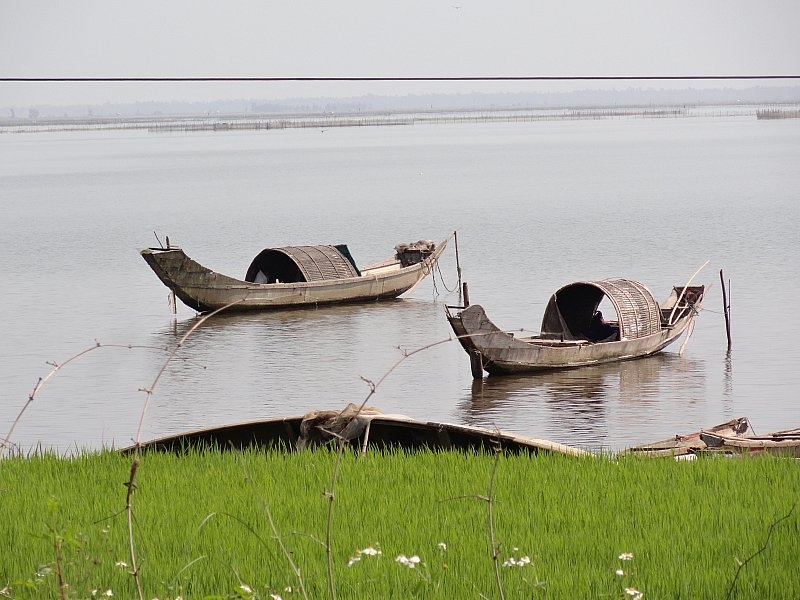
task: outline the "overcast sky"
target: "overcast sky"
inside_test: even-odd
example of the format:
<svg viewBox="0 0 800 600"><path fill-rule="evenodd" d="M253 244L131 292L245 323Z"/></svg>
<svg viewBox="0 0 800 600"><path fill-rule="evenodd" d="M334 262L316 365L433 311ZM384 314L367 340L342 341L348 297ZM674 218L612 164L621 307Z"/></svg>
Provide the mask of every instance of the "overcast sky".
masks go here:
<svg viewBox="0 0 800 600"><path fill-rule="evenodd" d="M408 0L391 2L382 0L216 0L49 0L0 0L0 77L166 77L477 76L800 75L800 1L796 0L549 0ZM165 100L264 99L304 96L337 96L486 91L554 91L602 87L593 83L356 83L0 83L0 106ZM693 82L676 84L634 81L614 83L615 87L734 87L742 84ZM779 85L799 85L800 80L789 80Z"/></svg>

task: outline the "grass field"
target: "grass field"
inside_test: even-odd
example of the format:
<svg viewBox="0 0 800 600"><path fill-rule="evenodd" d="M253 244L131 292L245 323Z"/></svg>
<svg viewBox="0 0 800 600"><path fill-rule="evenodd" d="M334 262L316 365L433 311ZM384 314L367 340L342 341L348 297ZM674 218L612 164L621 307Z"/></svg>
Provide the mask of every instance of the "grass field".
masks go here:
<svg viewBox="0 0 800 600"><path fill-rule="evenodd" d="M133 501L135 556L144 598L330 598L332 586L337 598L640 598L799 598L800 512L793 509L800 493L800 462L767 456L738 459L704 459L688 462L637 457L489 456L458 453L345 453L335 486L330 541L333 569L329 578L326 557L326 529L336 454L328 451L219 453L208 451L180 456L147 453L141 459ZM0 460L0 598L71 598L136 598L125 505L131 458L110 451L67 458L45 455Z"/></svg>

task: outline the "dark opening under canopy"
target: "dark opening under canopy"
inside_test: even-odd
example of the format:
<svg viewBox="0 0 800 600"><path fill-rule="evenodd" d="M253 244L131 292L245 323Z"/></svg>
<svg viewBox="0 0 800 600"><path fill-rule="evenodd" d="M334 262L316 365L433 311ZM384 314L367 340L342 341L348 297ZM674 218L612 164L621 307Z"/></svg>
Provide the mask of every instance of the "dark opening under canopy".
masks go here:
<svg viewBox="0 0 800 600"><path fill-rule="evenodd" d="M311 282L358 277L360 273L346 245L317 245L313 246L295 246L265 249L256 256L247 270L245 281L256 283L284 283Z"/></svg>
<svg viewBox="0 0 800 600"><path fill-rule="evenodd" d="M607 297L613 305L619 320L618 338L635 339L653 334L661 331L661 315L658 303L646 286L639 282L625 279L608 279L600 281L572 283L558 290L549 301L542 321L541 332L543 336L560 338L566 340L587 339L600 342L592 332L594 327L593 319L603 298Z"/></svg>

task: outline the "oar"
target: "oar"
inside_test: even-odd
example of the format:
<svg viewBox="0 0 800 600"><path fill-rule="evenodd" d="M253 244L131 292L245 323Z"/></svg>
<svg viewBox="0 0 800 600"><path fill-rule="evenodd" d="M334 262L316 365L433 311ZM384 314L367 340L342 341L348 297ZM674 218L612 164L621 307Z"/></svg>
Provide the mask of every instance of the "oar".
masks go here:
<svg viewBox="0 0 800 600"><path fill-rule="evenodd" d="M683 353L691 335L692 334L695 322L695 317L693 316L687 328L687 332L683 342L679 350L679 356L682 356Z"/></svg>

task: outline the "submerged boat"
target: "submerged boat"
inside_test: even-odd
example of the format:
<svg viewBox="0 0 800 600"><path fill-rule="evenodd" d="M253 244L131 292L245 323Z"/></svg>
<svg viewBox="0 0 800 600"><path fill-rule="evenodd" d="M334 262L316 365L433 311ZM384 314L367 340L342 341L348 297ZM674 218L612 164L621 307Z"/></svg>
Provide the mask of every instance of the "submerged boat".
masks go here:
<svg viewBox="0 0 800 600"><path fill-rule="evenodd" d="M539 336L518 337L497 327L488 317L483 307L477 304L464 307L447 307L447 317L464 350L469 354L473 378L482 378L484 371L491 375L530 373L551 369L570 368L644 357L658 352L675 341L688 330L687 339L703 300L705 286L674 286L667 300L659 304L647 287L640 282L626 279L608 279L599 281L580 281L564 286L552 295L546 308ZM604 299L611 301L618 320L605 321L598 308Z"/></svg>
<svg viewBox="0 0 800 600"><path fill-rule="evenodd" d="M449 238L437 244L429 240L397 245L393 256L375 264L359 268L345 245L294 246L264 249L255 257L241 280L218 273L196 262L177 247L148 248L141 251L141 255L163 283L187 306L199 312L208 312L220 309L245 311L372 301L397 297L410 290L433 270L436 262L447 245Z"/></svg>

